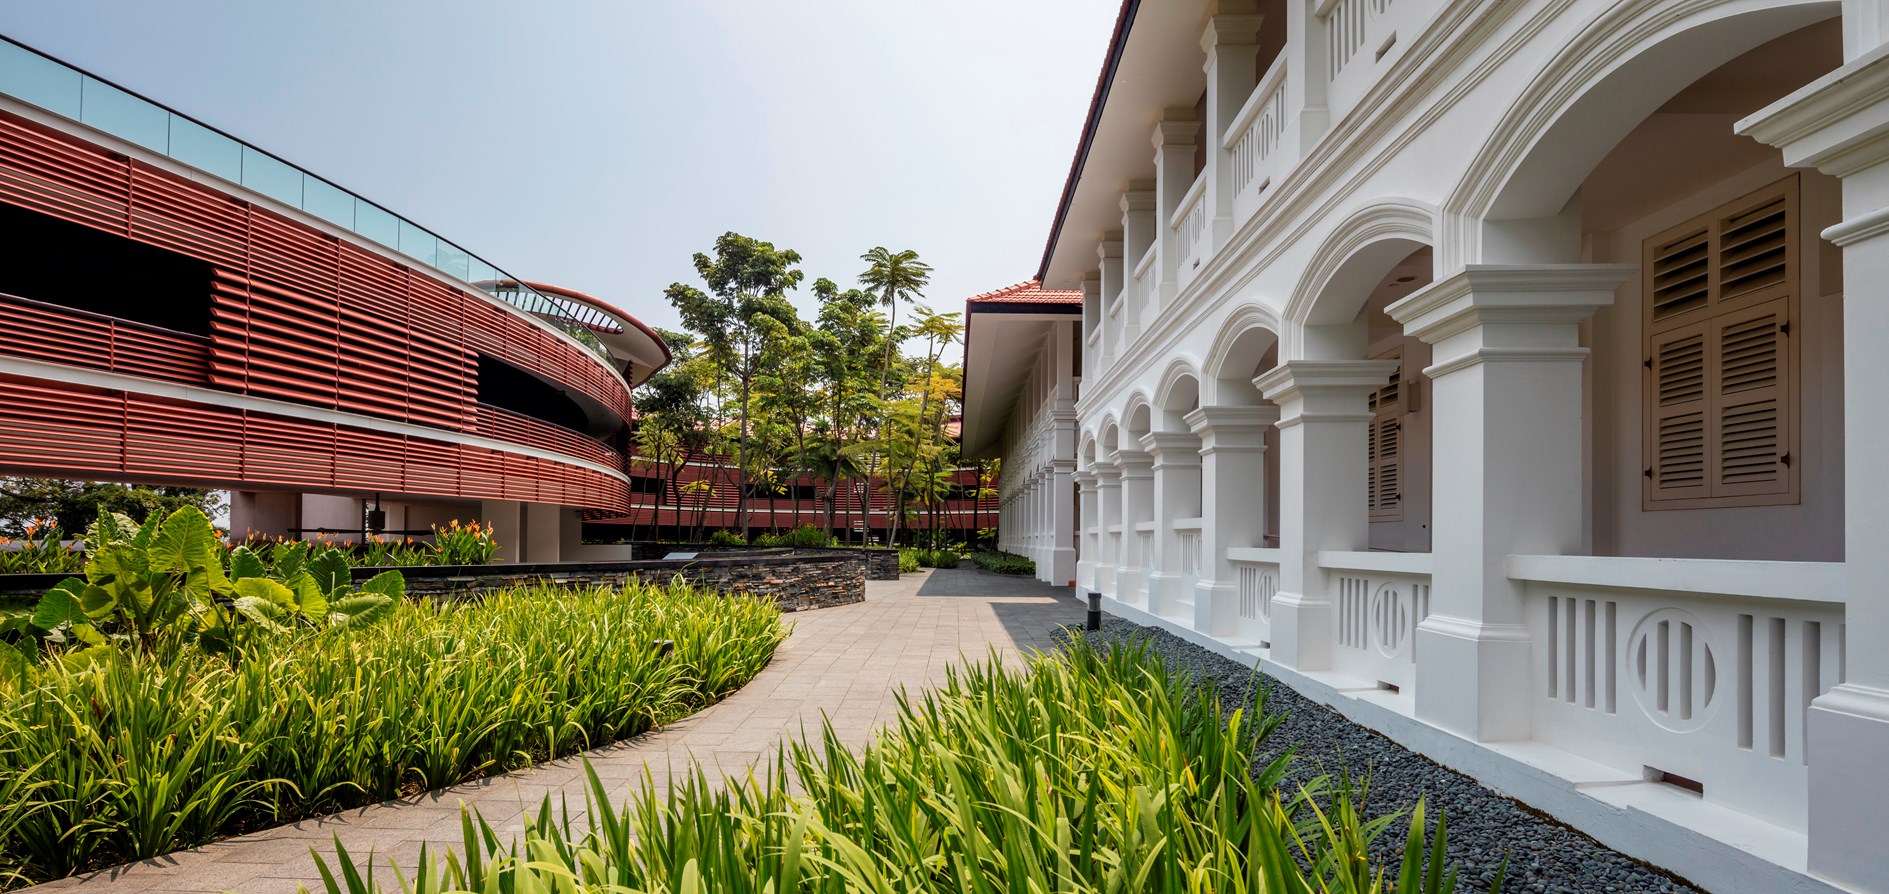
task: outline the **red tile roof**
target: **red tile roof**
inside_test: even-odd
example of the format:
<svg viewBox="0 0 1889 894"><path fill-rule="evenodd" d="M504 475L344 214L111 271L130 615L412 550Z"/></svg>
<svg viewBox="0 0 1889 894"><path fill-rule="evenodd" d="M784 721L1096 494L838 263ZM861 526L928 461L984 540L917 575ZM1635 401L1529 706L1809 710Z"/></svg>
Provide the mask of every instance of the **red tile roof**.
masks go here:
<svg viewBox="0 0 1889 894"><path fill-rule="evenodd" d="M1074 290L1048 290L1040 288L1039 280L1033 279L971 297L966 301L980 303L1030 303L1079 305L1082 300L1082 292Z"/></svg>

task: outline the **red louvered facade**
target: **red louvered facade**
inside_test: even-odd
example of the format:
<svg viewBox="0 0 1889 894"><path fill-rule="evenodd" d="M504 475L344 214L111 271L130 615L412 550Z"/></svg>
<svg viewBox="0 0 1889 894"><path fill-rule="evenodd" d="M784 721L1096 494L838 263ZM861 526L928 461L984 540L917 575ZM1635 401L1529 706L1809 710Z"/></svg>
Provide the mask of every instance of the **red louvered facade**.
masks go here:
<svg viewBox="0 0 1889 894"><path fill-rule="evenodd" d="M28 298L0 293L0 354L15 359L0 371L0 468L21 474L207 485L252 490L307 490L542 502L609 511L630 509L621 429L632 413L628 384L602 357L494 299L271 207L269 201L207 177L189 177L76 134L0 110L0 204L77 225L208 265L208 334L188 333L68 306L43 294ZM567 391L590 414L588 434L480 402L479 363L483 354Z"/></svg>

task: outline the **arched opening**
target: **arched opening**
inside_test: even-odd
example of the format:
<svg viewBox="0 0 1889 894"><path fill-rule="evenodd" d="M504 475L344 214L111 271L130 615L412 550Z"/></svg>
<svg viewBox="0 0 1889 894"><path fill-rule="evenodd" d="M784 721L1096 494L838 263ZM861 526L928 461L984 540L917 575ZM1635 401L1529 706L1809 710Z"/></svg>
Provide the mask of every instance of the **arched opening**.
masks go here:
<svg viewBox="0 0 1889 894"><path fill-rule="evenodd" d="M1279 361L1280 345L1276 332L1255 323L1246 325L1217 353L1207 371L1212 386L1209 394L1203 396L1203 403L1214 406L1249 407L1271 407L1252 380L1275 367ZM1264 477L1262 481L1249 483L1242 491L1259 490L1263 495L1264 526L1250 542L1255 546L1276 547L1279 543L1279 431L1268 424L1262 433Z"/></svg>
<svg viewBox="0 0 1889 894"><path fill-rule="evenodd" d="M1787 169L1777 150L1733 133L1734 123L1841 64L1841 31L1834 5L1770 10L1720 19L1674 37L1619 67L1607 80L1590 88L1535 145L1492 199L1480 232L1485 260L1636 264L1641 269L1585 327L1582 341L1593 350L1584 372L1587 526L1591 553L1602 556L1842 561L1841 253L1819 233L1841 219L1839 181L1815 171Z"/></svg>
<svg viewBox="0 0 1889 894"><path fill-rule="evenodd" d="M1405 333L1403 327L1384 313L1387 307L1431 283L1435 261L1432 246L1406 236L1392 236L1368 243L1351 254L1324 283L1304 315L1302 350L1308 359L1395 361L1396 369L1365 400L1372 417L1366 428L1365 511L1369 519L1369 549L1406 552L1428 552L1431 546L1432 425L1427 411L1427 382L1422 372L1431 362L1431 346Z"/></svg>

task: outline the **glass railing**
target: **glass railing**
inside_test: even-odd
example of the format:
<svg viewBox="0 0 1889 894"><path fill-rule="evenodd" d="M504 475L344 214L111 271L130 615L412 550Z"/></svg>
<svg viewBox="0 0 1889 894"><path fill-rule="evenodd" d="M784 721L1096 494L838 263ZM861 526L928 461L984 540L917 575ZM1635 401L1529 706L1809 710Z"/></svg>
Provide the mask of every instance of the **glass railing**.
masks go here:
<svg viewBox="0 0 1889 894"><path fill-rule="evenodd" d="M620 323L596 309L542 293L521 284L517 278L429 230L327 180L205 124L0 35L0 94L83 124L305 212L460 281L476 285L489 294L554 326L617 367L594 331L620 331Z"/></svg>

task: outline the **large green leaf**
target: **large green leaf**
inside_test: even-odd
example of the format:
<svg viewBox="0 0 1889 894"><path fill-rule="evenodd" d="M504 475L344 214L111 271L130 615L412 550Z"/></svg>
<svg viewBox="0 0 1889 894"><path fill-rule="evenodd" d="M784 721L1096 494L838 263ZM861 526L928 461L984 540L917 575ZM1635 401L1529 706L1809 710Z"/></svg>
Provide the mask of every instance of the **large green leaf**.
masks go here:
<svg viewBox="0 0 1889 894"><path fill-rule="evenodd" d="M400 572L391 570L379 573L360 587L363 592L383 595L396 600L404 598L404 577Z"/></svg>
<svg viewBox="0 0 1889 894"><path fill-rule="evenodd" d="M271 549L271 563L279 577L286 579L303 570L308 553L306 545L299 542L280 542Z"/></svg>
<svg viewBox="0 0 1889 894"><path fill-rule="evenodd" d="M120 542L106 545L89 551L85 572L87 580L103 586L109 586L116 582L122 582L126 586L133 586L150 572L147 552L130 542Z"/></svg>
<svg viewBox="0 0 1889 894"><path fill-rule="evenodd" d="M244 599L256 600L267 603L282 612L292 614L300 610L294 592L283 584L270 578L254 577L240 579L233 584L239 606Z"/></svg>
<svg viewBox="0 0 1889 894"><path fill-rule="evenodd" d="M32 616L32 625L42 630L52 630L68 623L82 623L88 620L79 600L78 592L82 591L84 584L76 579L67 579L46 593L39 601Z"/></svg>
<svg viewBox="0 0 1889 894"><path fill-rule="evenodd" d="M199 509L187 506L177 510L164 520L150 544L150 567L154 570L174 573L195 571L221 565L216 549L217 541L215 530L207 516Z"/></svg>
<svg viewBox="0 0 1889 894"><path fill-rule="evenodd" d="M392 615L396 605L396 600L386 595L364 592L337 600L330 607L335 626L346 629L358 629L376 624Z"/></svg>
<svg viewBox="0 0 1889 894"><path fill-rule="evenodd" d="M233 606L237 612L254 624L274 632L285 632L289 629L281 621L285 616L284 609L267 599L253 596L242 596L234 600Z"/></svg>
<svg viewBox="0 0 1889 894"><path fill-rule="evenodd" d="M318 622L326 622L329 602L327 595L323 593L314 576L308 570L302 570L288 578L285 583L294 592L301 613L307 617Z"/></svg>
<svg viewBox="0 0 1889 894"><path fill-rule="evenodd" d="M101 511L93 523L87 534L87 544L90 549L109 543L129 541L136 536L140 526L122 513Z"/></svg>
<svg viewBox="0 0 1889 894"><path fill-rule="evenodd" d="M245 578L267 576L267 567L262 557L248 546L240 546L231 551L229 577L238 580Z"/></svg>
<svg viewBox="0 0 1889 894"><path fill-rule="evenodd" d="M308 570L322 594L332 600L346 594L351 586L351 567L345 555L339 549L329 548L312 558L308 565Z"/></svg>

